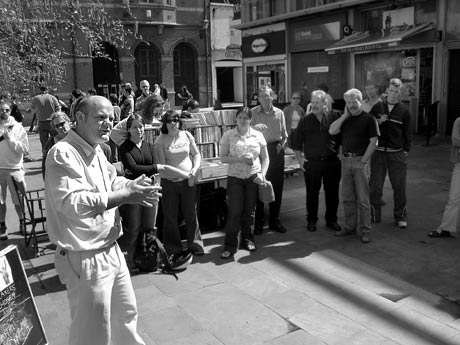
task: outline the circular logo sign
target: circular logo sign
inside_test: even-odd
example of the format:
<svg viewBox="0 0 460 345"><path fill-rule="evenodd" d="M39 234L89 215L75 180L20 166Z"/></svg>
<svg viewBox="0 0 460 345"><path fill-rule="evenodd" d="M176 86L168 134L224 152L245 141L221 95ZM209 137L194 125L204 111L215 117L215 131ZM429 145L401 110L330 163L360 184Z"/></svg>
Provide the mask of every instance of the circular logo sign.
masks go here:
<svg viewBox="0 0 460 345"><path fill-rule="evenodd" d="M265 51L268 47L268 43L265 39L261 38L256 38L251 44L251 48L254 53L261 53Z"/></svg>

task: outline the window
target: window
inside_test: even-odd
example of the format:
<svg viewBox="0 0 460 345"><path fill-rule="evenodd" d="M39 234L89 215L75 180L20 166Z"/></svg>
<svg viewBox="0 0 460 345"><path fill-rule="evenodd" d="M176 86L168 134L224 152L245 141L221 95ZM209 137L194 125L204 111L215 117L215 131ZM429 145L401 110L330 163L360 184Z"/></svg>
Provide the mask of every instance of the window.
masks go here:
<svg viewBox="0 0 460 345"><path fill-rule="evenodd" d="M248 0L242 4L242 16L244 22L252 21L260 19L278 15L286 12L286 0Z"/></svg>

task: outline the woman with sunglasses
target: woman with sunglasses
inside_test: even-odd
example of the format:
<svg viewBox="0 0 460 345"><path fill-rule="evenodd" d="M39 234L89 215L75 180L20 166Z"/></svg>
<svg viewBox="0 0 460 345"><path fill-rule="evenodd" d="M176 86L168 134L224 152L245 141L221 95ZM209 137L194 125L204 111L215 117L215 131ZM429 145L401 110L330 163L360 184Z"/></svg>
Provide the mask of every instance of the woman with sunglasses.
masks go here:
<svg viewBox="0 0 460 345"><path fill-rule="evenodd" d="M161 182L163 195L162 202L162 208L164 220L163 225L163 238L167 251L173 255L173 261L180 261L190 252L195 255L204 255L203 243L198 223L196 208L196 187L193 182L197 171L201 163L201 156L194 139L190 133L182 129L182 124L179 118L179 114L173 110L169 110L163 115L162 122L161 133L155 143L155 148L156 156L160 164L168 164L187 173L188 178L180 177L167 173L163 174ZM179 207L185 220L187 231L187 235L188 251L183 251L178 223L178 219Z"/></svg>
<svg viewBox="0 0 460 345"><path fill-rule="evenodd" d="M264 183L269 161L266 140L261 132L250 127L252 116L248 107L238 109L236 116L237 124L236 128L226 131L223 136L220 143L220 150L221 162L229 164L227 184L228 216L225 231L225 248L221 255L221 259L231 259L238 249L238 235L241 229L241 236L240 247L250 251L256 250L253 229L256 204L258 197L258 185Z"/></svg>
<svg viewBox="0 0 460 345"><path fill-rule="evenodd" d="M129 116L127 120L128 139L120 147L120 155L125 171L125 177L129 179L135 179L143 174L149 176L159 173L160 175L174 176L177 178L188 178L188 173L168 165L158 164L154 156L154 151L153 144L144 140L144 118L137 114ZM119 244L122 250L127 253L126 259L129 267L132 272L136 272L134 265L134 260L136 244L139 234L145 230L155 228L157 213L157 207L146 207L135 204L130 205L124 205L119 208L122 216L124 231L123 235L119 240Z"/></svg>

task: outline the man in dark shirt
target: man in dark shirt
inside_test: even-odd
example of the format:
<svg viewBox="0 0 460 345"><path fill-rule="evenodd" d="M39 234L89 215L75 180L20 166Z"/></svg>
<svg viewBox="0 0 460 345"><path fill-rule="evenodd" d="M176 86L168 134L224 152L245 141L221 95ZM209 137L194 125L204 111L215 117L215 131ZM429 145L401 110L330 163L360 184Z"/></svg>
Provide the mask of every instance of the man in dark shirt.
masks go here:
<svg viewBox="0 0 460 345"><path fill-rule="evenodd" d="M383 186L387 172L387 170L393 190L394 202L394 208L393 213L397 226L402 229L407 227L406 202L406 186L407 158L411 143L410 122L410 114L408 110L400 101L401 90L402 84L401 80L395 78L390 80L389 86L387 90L387 100L383 102L383 113L378 120L381 134L379 140L377 149L371 160L370 195L371 200L373 221L377 223L381 221L381 211Z"/></svg>
<svg viewBox="0 0 460 345"><path fill-rule="evenodd" d="M349 89L344 95L346 106L344 114L338 119L331 124L329 132L332 136L341 133L341 141L343 158L342 161L342 197L345 217L343 229L335 234L337 236L344 236L352 233L357 230L361 238L361 242L366 243L371 241L369 233L371 226L369 191L368 166L369 161L376 147L378 132L377 124L375 118L362 110L362 95L360 91L356 89Z"/></svg>
<svg viewBox="0 0 460 345"><path fill-rule="evenodd" d="M339 201L339 188L341 173L341 166L340 161L337 156L337 138L332 137L329 133L329 125L338 118L332 113L326 112L327 94L321 90L312 91L311 98L311 108L312 112L305 117L301 119L294 135L293 145L300 167L304 174L306 189L307 230L312 232L317 230L319 192L323 183L325 194L326 212L325 216L326 220L326 226L335 231L340 231L341 229L337 222L337 212Z"/></svg>

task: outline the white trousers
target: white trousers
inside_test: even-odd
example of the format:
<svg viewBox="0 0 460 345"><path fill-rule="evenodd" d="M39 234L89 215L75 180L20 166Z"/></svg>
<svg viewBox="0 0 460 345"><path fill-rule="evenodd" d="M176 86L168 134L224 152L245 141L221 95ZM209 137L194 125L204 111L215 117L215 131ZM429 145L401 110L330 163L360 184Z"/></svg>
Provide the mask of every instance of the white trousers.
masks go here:
<svg viewBox="0 0 460 345"><path fill-rule="evenodd" d="M70 307L71 319L69 345L146 345L137 331L137 313L136 300L131 280L124 256L116 243L110 247L98 250L80 252L64 250L58 246L55 257L55 265L61 281L66 285Z"/></svg>
<svg viewBox="0 0 460 345"><path fill-rule="evenodd" d="M449 231L453 233L459 232L458 231L460 216L460 163L456 163L453 170L452 175L449 193L449 198L444 210L441 223L438 230L442 230Z"/></svg>

